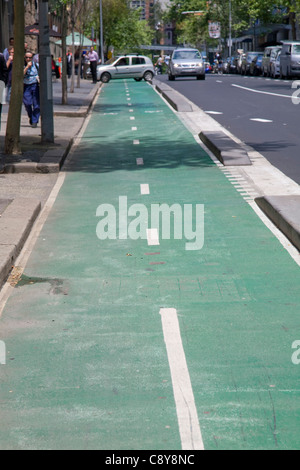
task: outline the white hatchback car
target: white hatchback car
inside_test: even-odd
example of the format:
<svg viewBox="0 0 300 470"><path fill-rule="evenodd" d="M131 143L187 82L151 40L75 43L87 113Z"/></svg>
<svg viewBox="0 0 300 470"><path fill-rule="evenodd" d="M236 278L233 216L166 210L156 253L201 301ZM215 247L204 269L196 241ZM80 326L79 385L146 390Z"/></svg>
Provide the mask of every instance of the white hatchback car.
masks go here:
<svg viewBox="0 0 300 470"><path fill-rule="evenodd" d="M155 70L152 62L150 58L146 56L138 55L124 55L111 59L103 65L97 65L97 79L104 83L108 83L111 79L115 79L132 78L139 82L143 79L150 82L155 74Z"/></svg>

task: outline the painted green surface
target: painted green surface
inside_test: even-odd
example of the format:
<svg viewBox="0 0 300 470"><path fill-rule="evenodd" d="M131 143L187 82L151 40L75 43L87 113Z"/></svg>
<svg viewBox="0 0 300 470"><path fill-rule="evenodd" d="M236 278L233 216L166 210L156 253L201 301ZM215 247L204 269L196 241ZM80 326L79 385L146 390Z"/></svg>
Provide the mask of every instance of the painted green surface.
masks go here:
<svg viewBox="0 0 300 470"><path fill-rule="evenodd" d="M0 366L0 449L137 449L165 450L180 449L180 440L171 380L159 313L161 307L177 308L185 352L206 449L300 449L300 367L292 364L292 342L300 338L300 273L297 265L196 142L173 113L147 84L128 80L110 83L104 87L82 140L66 169L66 180L32 254L23 277L10 299L0 321L0 337L8 348L7 366ZM100 204L118 205L119 196L128 196L128 205L142 203L149 209L153 203L205 204L205 243L202 251L185 251L186 240L161 240L160 246L148 248L146 240L99 240L96 235L97 222L96 211ZM151 195L140 196L140 186L143 182L150 185ZM132 106L128 106L125 84L129 87ZM145 159L143 168L136 165L137 157ZM139 139L141 145L133 145L133 139Z"/></svg>

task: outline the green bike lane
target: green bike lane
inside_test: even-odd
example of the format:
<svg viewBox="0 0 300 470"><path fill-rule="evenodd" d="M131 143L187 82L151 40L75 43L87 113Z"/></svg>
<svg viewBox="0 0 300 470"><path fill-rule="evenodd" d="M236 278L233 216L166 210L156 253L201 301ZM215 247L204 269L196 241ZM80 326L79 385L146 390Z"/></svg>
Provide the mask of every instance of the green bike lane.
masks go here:
<svg viewBox="0 0 300 470"><path fill-rule="evenodd" d="M7 364L0 367L0 449L33 449L180 450L182 445L172 380L162 325L161 309L176 309L184 351L205 449L300 449L299 367L292 363L292 343L300 338L299 303L300 268L201 148L175 115L148 84L128 81L111 82L104 86L82 139L64 168L66 178L20 280L8 301L0 321L0 338L7 347ZM96 216L99 205L109 204L119 210L119 196L127 197L128 208L139 203L149 210L155 204L204 205L204 244L202 250L186 251L187 239L163 239L159 229L159 245L149 246L146 239L98 239L96 231L101 217ZM148 185L150 194L141 194L141 185Z"/></svg>

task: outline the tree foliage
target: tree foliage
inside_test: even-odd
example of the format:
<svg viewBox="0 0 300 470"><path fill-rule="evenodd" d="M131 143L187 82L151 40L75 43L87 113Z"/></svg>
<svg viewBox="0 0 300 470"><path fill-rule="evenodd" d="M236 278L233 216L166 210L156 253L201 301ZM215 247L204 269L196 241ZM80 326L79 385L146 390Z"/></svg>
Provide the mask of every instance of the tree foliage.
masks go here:
<svg viewBox="0 0 300 470"><path fill-rule="evenodd" d="M140 21L140 10L132 10L126 0L103 0L103 31L104 43L107 51L111 47L120 52L128 52L142 44L151 44L154 33L149 26L146 21ZM86 28L86 33L90 35L92 26L96 31L100 30L99 0L91 0L88 21Z"/></svg>
<svg viewBox="0 0 300 470"><path fill-rule="evenodd" d="M179 4L178 0L170 0L170 8L165 19L176 21L178 43L189 43L195 45L199 45L205 41L209 44L215 42L209 38L208 27L208 21L217 21L221 23L222 33L222 37L228 37L229 23L229 0L182 0ZM232 31L234 35L238 35L243 31L250 27L259 19L261 24L278 23L283 23L289 15L290 23L294 22L300 13L300 0L281 0L277 7L274 0L231 0L232 16ZM204 13L200 16L195 16L191 14L184 15L183 12L201 11Z"/></svg>
<svg viewBox="0 0 300 470"><path fill-rule="evenodd" d="M103 20L103 35L105 47L107 51L111 47L120 52L127 52L137 48L142 44L151 44L155 32L149 26L146 21L140 21L140 11L131 9L127 0L102 0ZM84 22L84 33L91 38L92 28L98 37L100 29L100 4L99 0L89 0L88 5L88 12ZM82 0L50 0L51 11L60 11L62 5L71 6L71 4L75 5L76 17L79 18L80 5L82 4Z"/></svg>

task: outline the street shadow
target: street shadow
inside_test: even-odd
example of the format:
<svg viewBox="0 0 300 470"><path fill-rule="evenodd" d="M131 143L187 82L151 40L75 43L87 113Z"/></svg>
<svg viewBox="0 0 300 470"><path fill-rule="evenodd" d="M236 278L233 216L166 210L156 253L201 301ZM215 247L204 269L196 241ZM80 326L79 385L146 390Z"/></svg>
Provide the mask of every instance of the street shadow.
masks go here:
<svg viewBox="0 0 300 470"><path fill-rule="evenodd" d="M180 167L189 167L192 171L193 168L210 167L214 166L213 162L202 148L202 147L191 140L188 142L173 142L166 138L154 136L141 138L139 145L134 145L133 140L127 137L120 137L112 143L105 142L105 136L100 134L96 136L99 143L95 143L95 137L91 135L85 135L80 144L75 150L65 164L63 170L69 172L105 173L117 171L139 171L144 168L151 169L174 169ZM136 160L142 158L144 165L138 165Z"/></svg>
<svg viewBox="0 0 300 470"><path fill-rule="evenodd" d="M257 151L263 154L265 152L274 152L279 153L279 151L282 155L282 150L286 150L287 148L296 147L296 144L283 140L274 140L272 141L266 141L261 143L253 142L246 142L246 145L248 145L253 148Z"/></svg>

